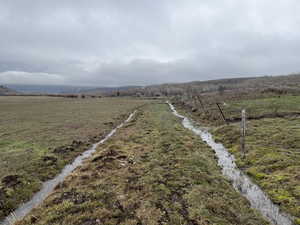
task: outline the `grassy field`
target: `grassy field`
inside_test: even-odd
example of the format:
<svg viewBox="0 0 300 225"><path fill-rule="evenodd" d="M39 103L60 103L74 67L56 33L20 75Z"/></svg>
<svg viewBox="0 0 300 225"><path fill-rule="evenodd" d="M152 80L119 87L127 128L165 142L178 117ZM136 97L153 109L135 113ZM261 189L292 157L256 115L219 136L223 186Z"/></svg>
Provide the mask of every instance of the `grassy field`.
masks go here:
<svg viewBox="0 0 300 225"><path fill-rule="evenodd" d="M247 123L247 128L246 147L247 153L244 160L240 151L240 129L239 124L235 124L228 126L224 126L215 130L214 134L217 140L225 144L236 157L238 166L246 171L256 183L258 183L268 194L275 203L279 204L284 211L288 212L297 218L297 224L300 224L300 118L294 118L288 119L279 118L275 119L268 119L254 120Z"/></svg>
<svg viewBox="0 0 300 225"><path fill-rule="evenodd" d="M237 165L247 173L270 197L275 202L285 211L296 217L295 224L300 224L300 96L283 95L281 96L242 100L225 101L226 104L220 104L221 107L230 125L226 125L222 119L220 113L215 104L210 105L206 114L202 109L194 110L186 105L178 104L177 105L183 113L197 121L203 126L211 127L216 140L224 144L235 156L237 160ZM247 128L246 145L247 153L245 159L243 159L240 150L240 119L242 109L246 109L247 121Z"/></svg>
<svg viewBox="0 0 300 225"><path fill-rule="evenodd" d="M253 100L249 100L229 102L229 103L222 106L226 116L229 120L240 119L242 109L246 109L247 114L248 118L253 119L268 118L284 117L288 117L296 115L300 115L300 96L281 96L279 97L265 98Z"/></svg>
<svg viewBox="0 0 300 225"><path fill-rule="evenodd" d="M99 146L95 155L76 170L50 195L43 205L36 209L17 225L34 224L40 225L72 224L76 225L117 224L127 225L136 224L144 224L151 225L158 224L187 225L194 224L203 225L214 224L218 225L235 224L260 225L267 224L256 211L251 209L249 203L234 190L229 182L223 177L214 157L213 151L190 131L184 129L179 120L172 115L167 105L163 104L156 104L143 107L131 122L126 125L104 145Z"/></svg>
<svg viewBox="0 0 300 225"><path fill-rule="evenodd" d="M285 211L296 217L296 224L300 224L300 117L295 115L300 112L300 97L292 96L243 101L230 104L230 108L246 108L250 115L260 117L260 115L268 115L272 113L280 116L276 118L266 118L255 120L249 120L247 124L246 149L247 153L244 160L240 151L240 123L234 123L230 125L218 127L214 132L216 139L224 144L236 157L238 166L247 172L252 179L266 191L273 201L279 205ZM291 113L295 112L284 118L279 115Z"/></svg>
<svg viewBox="0 0 300 225"><path fill-rule="evenodd" d="M276 118L280 117L281 118L299 116L300 114L300 96L283 95L281 96L273 97L261 98L246 100L236 100L224 99L220 100L220 106L228 122L233 122L240 121L241 115L241 110L246 109L248 119ZM219 126L225 124L225 123L216 104L215 105L216 99L211 96L209 101L203 100L203 104L205 108L203 109L201 105L195 103L195 101L193 105L192 103L183 105L179 103L175 104L180 108L183 109L187 112L190 112L190 116L204 124L211 126Z"/></svg>
<svg viewBox="0 0 300 225"><path fill-rule="evenodd" d="M117 124L124 120L133 109L144 104L145 101L136 99L122 98L82 99L56 98L54 97L0 97L0 218L6 215L20 203L30 198L40 187L42 182L54 176L68 163L92 144L101 138Z"/></svg>

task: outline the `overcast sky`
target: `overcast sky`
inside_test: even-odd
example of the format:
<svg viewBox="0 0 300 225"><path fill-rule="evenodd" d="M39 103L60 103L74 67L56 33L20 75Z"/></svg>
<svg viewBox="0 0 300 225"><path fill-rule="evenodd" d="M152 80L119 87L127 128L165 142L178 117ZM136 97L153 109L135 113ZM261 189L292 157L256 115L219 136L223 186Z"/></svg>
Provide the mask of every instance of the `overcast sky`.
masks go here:
<svg viewBox="0 0 300 225"><path fill-rule="evenodd" d="M300 0L292 0L161 0L54 0L48 1L26 0L0 0L0 83L45 84L95 85L102 86L141 85L171 82L214 79L229 77L282 74L300 72Z"/></svg>

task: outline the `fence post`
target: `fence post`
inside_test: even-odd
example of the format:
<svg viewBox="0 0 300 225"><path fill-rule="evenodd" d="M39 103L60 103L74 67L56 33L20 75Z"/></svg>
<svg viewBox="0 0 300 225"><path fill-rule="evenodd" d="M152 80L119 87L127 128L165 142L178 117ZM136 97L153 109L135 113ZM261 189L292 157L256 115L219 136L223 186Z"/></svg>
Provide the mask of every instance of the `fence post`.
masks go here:
<svg viewBox="0 0 300 225"><path fill-rule="evenodd" d="M227 121L223 112L220 106L219 107L219 103L216 103L217 106L223 119L226 124L228 124L228 121Z"/></svg>
<svg viewBox="0 0 300 225"><path fill-rule="evenodd" d="M245 156L246 151L245 147L245 143L246 129L246 111L244 108L241 113L241 150L244 158Z"/></svg>

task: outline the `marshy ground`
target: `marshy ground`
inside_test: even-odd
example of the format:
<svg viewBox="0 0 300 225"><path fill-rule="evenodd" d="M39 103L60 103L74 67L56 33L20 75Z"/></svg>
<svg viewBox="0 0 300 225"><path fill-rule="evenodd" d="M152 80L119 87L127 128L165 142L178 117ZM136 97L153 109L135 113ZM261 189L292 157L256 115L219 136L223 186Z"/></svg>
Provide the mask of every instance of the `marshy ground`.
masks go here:
<svg viewBox="0 0 300 225"><path fill-rule="evenodd" d="M213 151L194 134L182 127L181 123L170 111L166 104L154 104L142 107L133 120L117 132L115 136L102 145L98 147L96 154L68 177L47 199L41 206L34 210L22 221L18 224L82 224L86 225L103 224L202 224L216 224L220 225L231 224L257 224L261 225L269 223L262 219L259 213L253 210L247 200L235 191L227 180L222 176L221 171L217 164Z"/></svg>
<svg viewBox="0 0 300 225"><path fill-rule="evenodd" d="M278 118L255 120L249 121L247 124L246 147L247 152L244 158L240 150L240 129L239 124L235 124L219 128L214 131L214 135L218 141L222 142L237 159L236 163L241 168L267 193L269 197L285 211L296 217L297 224L300 224L300 118L296 117L294 118Z"/></svg>
<svg viewBox="0 0 300 225"><path fill-rule="evenodd" d="M238 100L232 101L224 99L225 104L220 105L230 125L225 125L220 116L220 113L213 104L207 107L211 115L202 112L201 109L193 112L185 107L180 107L192 118L199 121L203 124L213 127L212 131L216 141L223 143L236 158L238 167L245 171L255 183L256 183L264 190L274 203L278 204L283 211L287 212L295 217L295 223L300 225L300 122L300 97L296 96L282 95L283 96L269 97L256 99ZM246 109L247 120L246 139L246 155L244 159L240 147L240 141L241 133L240 126L241 110Z"/></svg>
<svg viewBox="0 0 300 225"><path fill-rule="evenodd" d="M98 148L95 154L69 176L45 201L41 206L35 209L18 224L82 224L86 225L103 224L212 224L222 225L229 224L268 224L257 211L251 209L249 202L237 192L222 174L213 151L197 136L183 127L179 119L172 115L167 105L154 101L123 98L84 99L74 99L35 97L2 97L0 101L1 106L0 149L0 177L0 195L1 217L7 214L21 202L30 198L40 187L42 182L56 175L63 167L128 116L135 108L139 109L133 120L120 129L112 138ZM218 112L210 107L210 115L200 109L190 110L177 104L182 112L205 125L210 126L216 139L224 144L235 156L237 165L249 175L283 211L295 216L295 224L300 224L300 178L300 129L299 124L300 96L281 96L256 99L229 101L221 106L231 124L225 126ZM241 108L246 108L248 119L246 141L247 155L243 159L240 150L240 112Z"/></svg>
<svg viewBox="0 0 300 225"><path fill-rule="evenodd" d="M100 139L115 126L125 119L135 108L145 104L145 101L136 99L122 98L82 99L76 99L52 97L25 97L17 96L7 97L1 96L0 101L0 194L0 220L14 209L21 203L28 200L31 196L41 188L42 182L51 178L58 174L65 165L70 162L78 155L91 146L91 144Z"/></svg>

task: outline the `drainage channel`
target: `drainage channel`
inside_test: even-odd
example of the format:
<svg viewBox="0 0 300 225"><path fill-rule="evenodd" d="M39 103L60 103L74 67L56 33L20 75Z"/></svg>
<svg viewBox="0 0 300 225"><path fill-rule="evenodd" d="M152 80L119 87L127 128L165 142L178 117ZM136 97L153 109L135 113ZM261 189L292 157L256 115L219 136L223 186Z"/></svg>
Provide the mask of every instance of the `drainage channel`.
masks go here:
<svg viewBox="0 0 300 225"><path fill-rule="evenodd" d="M272 202L265 193L261 190L259 186L253 183L248 176L244 174L241 170L239 170L235 163L235 159L222 144L215 142L212 136L206 129L202 128L196 127L192 121L186 117L179 114L171 103L167 102L170 108L174 115L182 119L182 123L184 127L191 130L196 134L212 148L218 158L218 165L221 166L223 175L225 175L231 181L234 188L247 198L253 208L258 210L268 221L274 225L291 225L293 224L291 216L287 214L280 212L279 207Z"/></svg>
<svg viewBox="0 0 300 225"><path fill-rule="evenodd" d="M31 200L20 206L13 212L2 221L0 225L11 225L25 217L34 208L41 204L53 191L56 186L60 183L75 169L82 164L83 160L89 157L95 152L97 147L107 141L110 137L114 135L117 130L122 127L126 123L130 121L136 112L136 110L130 114L128 118L109 133L105 137L105 138L96 143L89 149L84 152L76 158L72 163L65 166L61 173L54 178L43 183L42 189L33 196Z"/></svg>

